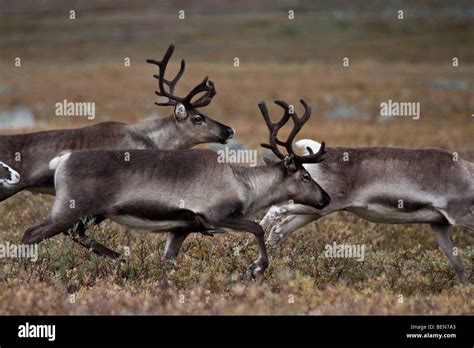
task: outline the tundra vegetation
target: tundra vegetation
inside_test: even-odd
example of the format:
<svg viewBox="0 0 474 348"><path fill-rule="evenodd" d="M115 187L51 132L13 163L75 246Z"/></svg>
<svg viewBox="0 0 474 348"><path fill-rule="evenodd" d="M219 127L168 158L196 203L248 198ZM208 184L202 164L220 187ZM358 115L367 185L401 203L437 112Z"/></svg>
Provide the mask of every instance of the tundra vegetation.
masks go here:
<svg viewBox="0 0 474 348"><path fill-rule="evenodd" d="M295 20L287 20L288 4L280 3L278 8L258 6L250 12L242 2L231 8L212 1L212 8L204 1L186 10L186 20L177 21L178 7L172 2L159 8L137 1L131 9L122 4L79 9L75 24L60 19L65 12L61 1L51 1L49 11L4 13L0 19L2 47L0 55L0 110L8 110L24 105L35 115L36 127L27 131L78 127L104 121L137 122L148 116L168 116L153 105L151 91L156 90L156 82L149 76L157 70L145 62L146 57L160 57L172 41L189 65L181 91L188 91L207 74L211 75L219 93L206 112L237 130L238 140L250 149L257 149L269 134L255 106L259 100L285 99L295 104L300 97L313 104L313 116L299 136L327 142L328 146L442 147L474 162L474 122L471 116L474 79L473 27L468 26L462 1L437 3L437 11L429 10L430 2L406 4L404 21L395 20L387 1L361 10L350 3L343 12L335 10L333 2L302 2L295 10ZM270 265L262 279L254 283L246 273L257 252L253 236L231 233L212 237L193 235L185 241L175 266L163 260L164 235L134 233L109 221L88 230L89 235L128 258L124 268L81 247L63 235L40 243L38 260L0 258L0 314L370 314L474 314L474 254L472 233L457 228L453 233L467 272L471 274L468 284L461 286L428 225L397 225L375 224L346 213L336 213L298 230L281 245L268 245ZM54 198L22 192L0 204L0 243L19 243L25 229L46 218ZM96 120L79 117L54 117L55 104L64 100L96 102ZM420 103L420 117L380 117L380 103L388 100ZM323 257L326 245L365 245L364 259ZM22 57L22 68L13 67L13 57ZM114 32L119 34L106 40L97 34ZM343 117L331 117L333 110L344 110ZM349 56L349 68L341 65L344 56ZM459 57L459 67L452 67L452 57ZM7 129L0 134L15 134L19 129ZM131 67L124 67L123 58L130 57ZM240 57L240 67L234 67L234 57ZM165 42L157 42L158 35L166 35ZM180 69L175 60L172 71ZM82 38L72 43L70 37Z"/></svg>

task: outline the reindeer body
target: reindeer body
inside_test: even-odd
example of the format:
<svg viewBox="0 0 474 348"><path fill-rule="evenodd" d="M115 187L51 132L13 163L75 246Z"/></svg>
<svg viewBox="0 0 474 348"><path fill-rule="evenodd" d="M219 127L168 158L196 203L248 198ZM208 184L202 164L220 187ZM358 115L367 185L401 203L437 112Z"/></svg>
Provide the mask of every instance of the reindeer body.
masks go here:
<svg viewBox="0 0 474 348"><path fill-rule="evenodd" d="M153 151L143 150L129 150L130 161L124 161L124 151L80 151L64 154L55 163L57 167L55 176L57 195L52 212L53 219L59 216L64 219L66 215L74 215L103 214L112 219L133 228L158 231L193 228L193 223L180 219L180 211L191 211L206 218L207 222L217 222L229 217L242 217L286 199L285 191L280 190L280 195L268 195L271 186L282 179L284 173L271 167L251 168L217 162L218 154L209 150ZM74 200L75 206L72 212L68 213L70 200ZM262 200L262 196L268 196L268 200Z"/></svg>
<svg viewBox="0 0 474 348"><path fill-rule="evenodd" d="M325 162L314 168L310 165L306 166L310 173L333 198L331 205L317 213L324 215L326 211L346 210L373 222L392 223L437 223L446 220L454 225L463 221L459 216L458 208L454 209L453 205L463 203L470 206L474 205L474 183L472 171L472 164L461 159L454 161L452 154L440 149L360 148L328 148ZM342 161L345 153L349 154L350 161Z"/></svg>
<svg viewBox="0 0 474 348"><path fill-rule="evenodd" d="M13 188L0 190L0 202L19 191L26 189L35 192L54 194L54 183L53 179L54 173L49 167L49 162L60 153L64 151L91 149L101 149L105 150L122 149L183 149L191 147L202 141L194 137L179 136L175 118L171 117L131 124L115 122L105 122L84 128L47 131L35 133L5 136L0 136L0 156L6 163L15 163L15 169L22 174L22 181ZM222 129L220 135L218 130L214 138L202 139L204 141L224 141L230 136L229 127L219 124Z"/></svg>
<svg viewBox="0 0 474 348"><path fill-rule="evenodd" d="M25 231L22 242L32 244L70 229L84 216L104 216L129 227L147 231L170 232L165 253L168 258L176 256L183 241L191 232L214 233L229 230L246 231L255 235L259 251L259 257L252 267L252 276L256 277L266 269L268 261L264 240L264 233L259 224L245 219L246 216L288 199L320 209L328 204L329 197L303 167L303 163L318 163L324 153L324 146L316 153L301 157L293 153L291 143L298 132L310 116L310 107L302 101L306 112L301 119L289 112L289 104L278 102L285 110L285 114L278 124L271 123L264 103L259 104L270 131L270 146L282 161L260 167L245 167L220 162L218 154L209 150L182 150L174 151L152 150L86 150L64 153L52 160L49 165L55 172L54 180L57 195L50 215L44 222ZM295 126L284 144L290 155L284 156L276 147L278 130L292 117Z"/></svg>
<svg viewBox="0 0 474 348"><path fill-rule="evenodd" d="M329 198L314 181L308 183L307 189L298 192L308 191L310 195L291 193L283 184L277 191L274 186L285 181L285 172L282 163L256 168L239 166L218 162L218 154L209 150L191 150L171 151L149 150L108 151L98 150L84 150L64 153L50 163L55 172L56 198L49 218L41 224L27 230L22 239L22 243L36 243L72 228L84 216L103 215L123 225L141 230L159 232L171 232L184 239L191 232L215 233L231 229L248 231L256 235L261 253L253 268L257 275L266 268L268 263L263 240L263 232L257 223L242 219L247 215L291 198L299 203L308 204L320 208L328 203Z"/></svg>
<svg viewBox="0 0 474 348"><path fill-rule="evenodd" d="M324 162L317 166L308 163L305 167L311 175L331 197L331 203L323 209L318 211L312 208L299 205L272 207L261 223L268 229L272 226L269 240L279 240L304 225L336 211L347 211L372 222L398 224L429 223L436 233L441 248L447 255L462 281L467 280L459 259L453 255L451 233L452 226L461 226L474 229L474 164L459 158L455 158L452 153L437 148L410 149L379 147L357 148L339 148L328 148ZM297 143L300 147L312 145L313 150L318 148L318 142L303 140ZM286 213L291 214L280 224L275 224L277 217Z"/></svg>
<svg viewBox="0 0 474 348"><path fill-rule="evenodd" d="M153 139L132 132L129 125L116 122L106 122L83 128L46 131L42 132L16 135L0 136L0 157L9 163L15 163L17 169L22 175L22 183L13 189L0 191L0 201L23 189L45 193L54 194L53 172L49 167L49 162L61 152L67 150L92 149L115 149L138 148L147 148L154 145ZM156 123L164 123L163 119Z"/></svg>

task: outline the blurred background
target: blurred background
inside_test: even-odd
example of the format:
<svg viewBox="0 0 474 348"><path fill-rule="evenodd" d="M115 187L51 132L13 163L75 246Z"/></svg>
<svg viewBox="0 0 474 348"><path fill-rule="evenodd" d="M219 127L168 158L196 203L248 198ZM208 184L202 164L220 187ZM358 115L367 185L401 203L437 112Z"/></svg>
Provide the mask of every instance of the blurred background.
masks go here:
<svg viewBox="0 0 474 348"><path fill-rule="evenodd" d="M160 59L171 42L177 45L171 67L177 68L180 58L186 59L187 70L177 92L184 93L207 74L216 84L218 94L205 113L237 128L237 139L249 147L255 147L268 137L256 105L261 100L285 99L294 105L302 97L313 105L313 117L301 135L327 141L330 146L439 146L458 151L472 159L474 155L474 8L472 1L319 1L114 1L110 0L88 1L16 1L2 0L0 6L0 129L3 134L54 128L77 127L108 120L131 122L171 114L171 109L154 106L156 82L152 76L156 68L145 63L146 58ZM97 119L56 117L54 105L64 101L95 101ZM421 103L421 119L415 121L408 117L380 117L380 103L389 100ZM280 117L280 111L275 107L271 109L273 117ZM452 67L452 57L458 57L459 67ZM21 67L15 67L15 57L21 58ZM349 58L349 67L343 67L343 57ZM75 10L75 20L70 19L70 10ZM127 56L130 60L130 67L123 66ZM294 11L294 20L289 20L289 11ZM234 66L234 58L239 58L239 67ZM403 20L398 19L399 10L403 11ZM179 19L180 11L184 11L184 19Z"/></svg>

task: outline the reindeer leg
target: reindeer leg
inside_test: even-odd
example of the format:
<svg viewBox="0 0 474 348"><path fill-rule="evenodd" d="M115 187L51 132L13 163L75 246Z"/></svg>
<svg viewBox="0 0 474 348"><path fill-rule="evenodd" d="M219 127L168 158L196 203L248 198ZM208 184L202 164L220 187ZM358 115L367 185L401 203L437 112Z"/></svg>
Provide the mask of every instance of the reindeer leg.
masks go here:
<svg viewBox="0 0 474 348"><path fill-rule="evenodd" d="M308 206L299 204L293 204L285 204L273 206L269 209L267 213L261 221L260 224L265 231L269 231L276 224L278 219L282 216L286 214L301 215L320 215L320 211L313 207Z"/></svg>
<svg viewBox="0 0 474 348"><path fill-rule="evenodd" d="M64 233L71 237L73 241L84 247L101 256L107 257L112 259L116 259L120 257L120 254L95 241L95 240L87 236L78 234L79 235Z"/></svg>
<svg viewBox="0 0 474 348"><path fill-rule="evenodd" d="M1 202L11 197L17 193L23 190L28 186L24 184L22 184L21 182L13 186L8 187L4 186L0 186L0 202Z"/></svg>
<svg viewBox="0 0 474 348"><path fill-rule="evenodd" d="M271 228L270 233L267 238L267 241L281 241L288 235L300 228L314 221L318 220L322 216L316 215L289 215L279 224L276 225Z"/></svg>
<svg viewBox="0 0 474 348"><path fill-rule="evenodd" d="M261 276L268 266L269 262L264 238L264 231L261 226L257 223L252 221L240 218L229 218L215 224L217 228L226 228L238 231L244 231L252 233L256 239L259 252L259 256L257 260L252 264L251 269L251 277L255 279Z"/></svg>
<svg viewBox="0 0 474 348"><path fill-rule="evenodd" d="M185 232L178 231L174 232L169 232L167 238L165 246L164 257L167 260L172 260L176 258L183 243L190 233L191 232Z"/></svg>
<svg viewBox="0 0 474 348"><path fill-rule="evenodd" d="M65 219L61 221L55 221L50 217L39 224L35 226L28 228L24 233L21 242L23 244L35 244L40 242L45 239L50 238L71 228L74 226L75 220L69 220Z"/></svg>
<svg viewBox="0 0 474 348"><path fill-rule="evenodd" d="M109 258L116 259L120 257L119 253L108 248L102 244L89 237L85 236L86 228L86 224L84 220L82 220L76 224L75 231L72 233L68 232L70 231L62 232L66 235L70 236L73 241L97 254ZM91 219L93 225L98 225L107 218L103 215L97 215L90 217L85 218L87 219Z"/></svg>
<svg viewBox="0 0 474 348"><path fill-rule="evenodd" d="M286 213L288 206L287 204L283 205L277 205L273 206L269 209L264 217L261 221L260 224L265 231L266 231L270 230L272 226L276 223L280 216L281 216Z"/></svg>
<svg viewBox="0 0 474 348"><path fill-rule="evenodd" d="M319 210L309 206L298 204L285 204L277 206L272 206L260 223L260 224L265 231L271 231L267 239L269 241L280 241L287 235L309 223L318 219L322 216ZM284 219L280 224L277 224L278 219L282 216L289 213L292 214Z"/></svg>
<svg viewBox="0 0 474 348"><path fill-rule="evenodd" d="M49 217L39 224L26 230L22 238L22 243L27 244L33 244L38 243L45 239L50 238L60 233L63 233L71 236L74 241L100 255L115 259L121 255L92 240L94 239L87 238L84 234L80 235L72 235L68 234L68 230L74 227L73 219L61 221L54 221Z"/></svg>
<svg viewBox="0 0 474 348"><path fill-rule="evenodd" d="M107 218L103 215L96 215L92 216L88 216L84 219L81 219L76 226L75 230L79 235L84 236L87 229L86 228L86 224L88 224L87 219L94 226L98 225L106 219Z"/></svg>
<svg viewBox="0 0 474 348"><path fill-rule="evenodd" d="M455 271L461 283L465 284L468 282L468 278L465 272L465 270L460 257L455 251L452 235L453 226L447 223L442 224L432 224L430 225L433 231L435 232L440 249L442 250L449 260Z"/></svg>

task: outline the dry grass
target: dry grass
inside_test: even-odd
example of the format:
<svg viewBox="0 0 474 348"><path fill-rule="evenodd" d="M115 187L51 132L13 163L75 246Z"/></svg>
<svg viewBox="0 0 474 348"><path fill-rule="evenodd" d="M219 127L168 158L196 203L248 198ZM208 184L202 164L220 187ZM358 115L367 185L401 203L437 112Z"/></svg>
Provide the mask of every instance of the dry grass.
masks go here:
<svg viewBox="0 0 474 348"><path fill-rule="evenodd" d="M131 252L123 266L92 254L61 235L41 244L39 261L7 259L1 260L0 283L0 314L291 314L474 314L474 286L459 284L446 258L437 248L433 233L425 226L418 225L404 226L373 224L341 212L302 229L280 245L268 245L272 263L263 278L255 283L249 279L248 268L257 254L253 237L235 232L213 238L199 235L191 236L185 243L176 264L171 264L161 260L165 236L132 232L111 222L106 222L90 231L91 235L125 255L127 246ZM22 193L1 204L0 209L2 220L2 240L18 242L25 228L39 221L46 215L52 198ZM367 248L364 261L360 262L353 259L326 259L323 255L325 245L333 242L364 244ZM474 251L472 247L472 233L458 230L455 238L468 272L474 273Z"/></svg>

